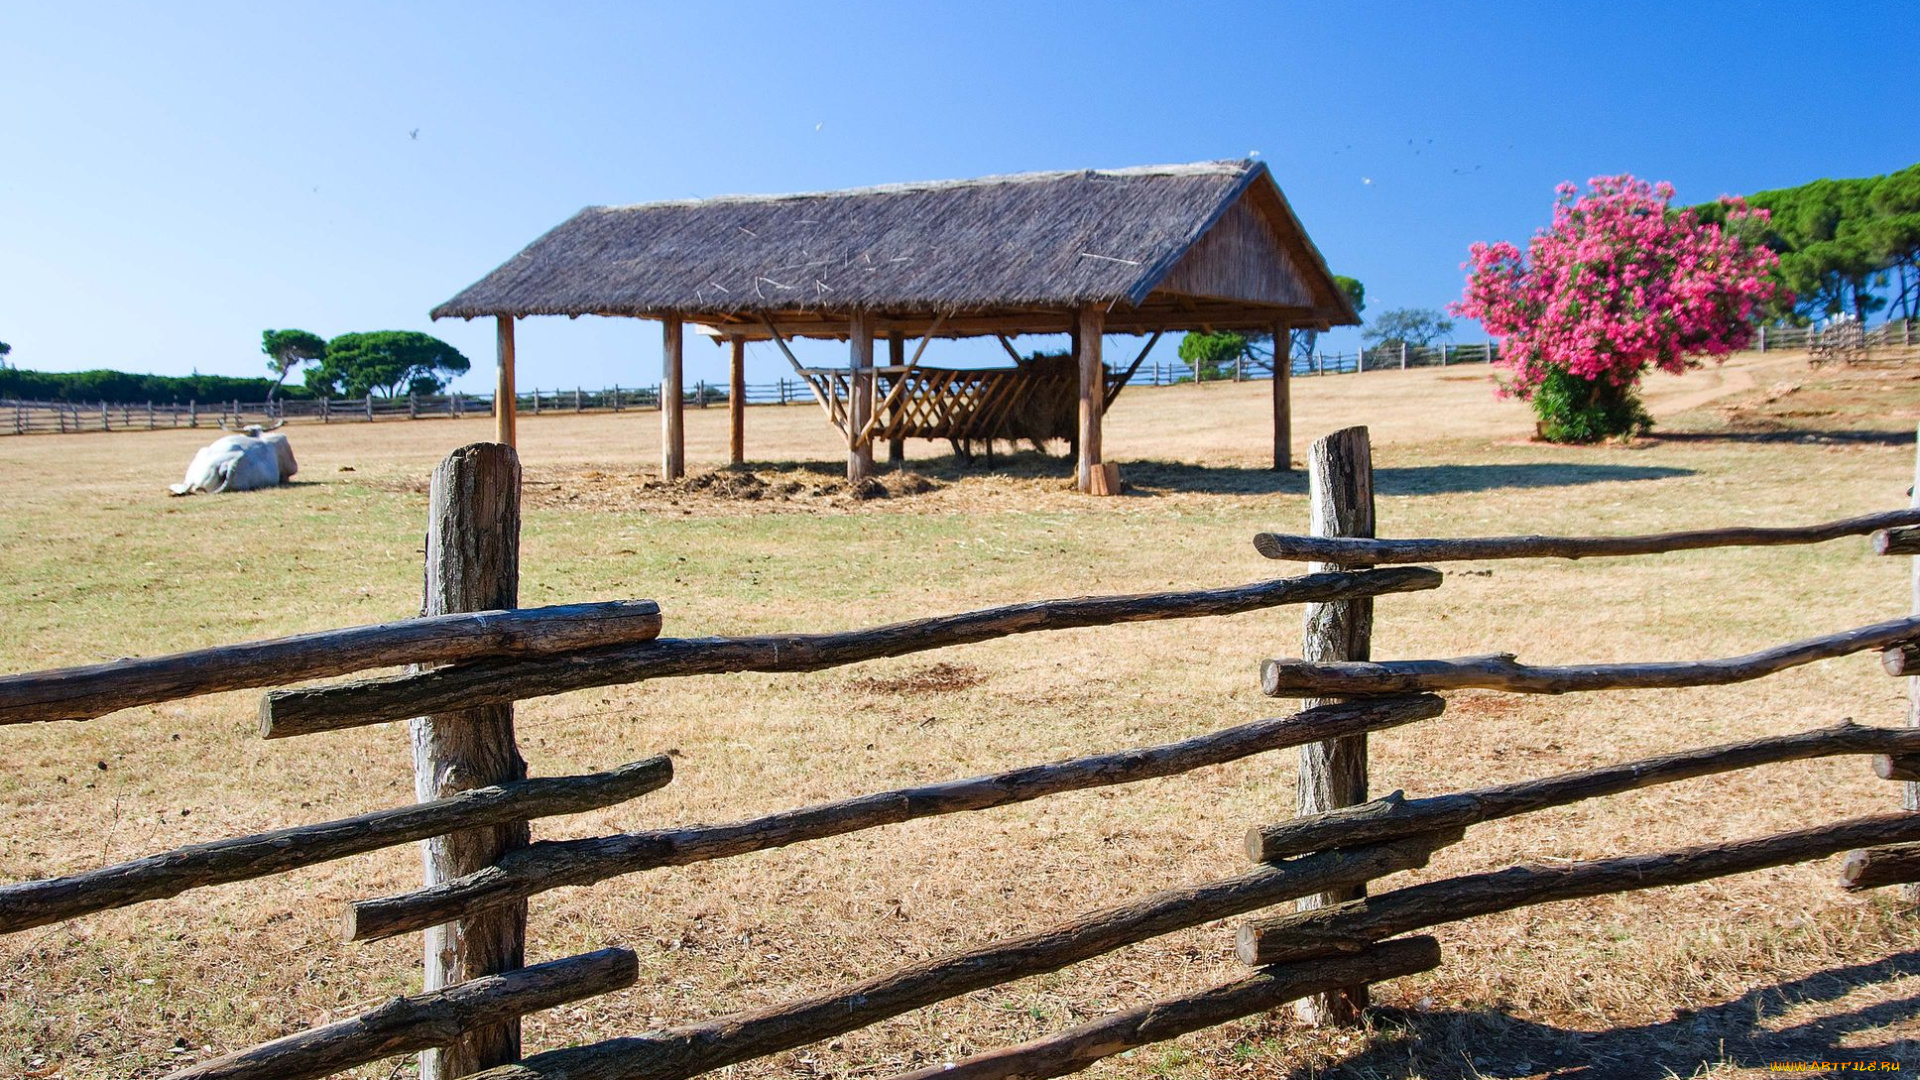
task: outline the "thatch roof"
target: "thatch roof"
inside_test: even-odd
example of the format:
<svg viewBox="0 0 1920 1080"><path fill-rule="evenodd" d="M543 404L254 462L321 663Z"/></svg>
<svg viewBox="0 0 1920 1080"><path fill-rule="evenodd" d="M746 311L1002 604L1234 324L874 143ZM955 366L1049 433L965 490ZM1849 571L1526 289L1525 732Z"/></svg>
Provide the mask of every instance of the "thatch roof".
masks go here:
<svg viewBox="0 0 1920 1080"><path fill-rule="evenodd" d="M1108 307L1110 326L1132 320L1154 330L1206 325L1341 324L1358 321L1262 163L1231 161L1097 171L1039 173L795 195L734 197L584 209L432 312L433 317L560 315L675 316L747 333L769 318L794 333L833 333L851 311L864 310L895 322L967 313L946 323L948 334L1026 328L1020 319L1039 315L1041 330L1082 304ZM1201 244L1214 231L1236 234Z"/></svg>

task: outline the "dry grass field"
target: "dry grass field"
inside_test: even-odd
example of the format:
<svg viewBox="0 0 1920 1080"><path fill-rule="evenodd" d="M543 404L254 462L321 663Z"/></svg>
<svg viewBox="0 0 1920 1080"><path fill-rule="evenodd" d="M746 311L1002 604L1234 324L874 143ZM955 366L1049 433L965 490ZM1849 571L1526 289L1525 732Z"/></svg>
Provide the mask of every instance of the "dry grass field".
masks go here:
<svg viewBox="0 0 1920 1080"><path fill-rule="evenodd" d="M1023 453L996 474L958 469L940 445L909 447L917 482L862 502L837 489L844 458L813 406L753 409L746 418L755 478L670 486L656 482L658 414L522 417L527 478L522 603L654 597L672 635L844 628L1031 598L1229 584L1297 572L1253 552L1254 532L1305 528L1304 479L1267 471L1266 384L1129 390L1109 421L1107 452L1124 466L1129 496L1095 501L1067 491L1067 462ZM1831 863L1525 910L1441 929L1443 967L1377 988L1382 1011L1367 1032L1304 1031L1283 1014L1231 1025L1109 1061L1089 1076L1389 1078L1763 1076L1770 1061L1850 1058L1920 1064L1920 924L1883 897L1842 894ZM528 1019L530 1051L789 999L1167 886L1238 872L1245 828L1292 812L1290 751L1195 773L547 893L531 901L530 960L623 943L642 957L638 987ZM1179 737L1278 712L1257 690L1257 661L1298 648L1300 613L1284 611L1032 636L809 675L706 677L568 694L520 706L522 748L535 775L581 772L672 751L679 775L664 791L612 810L535 824L543 838L745 817L831 798ZM488 436L487 420L292 427L299 481L271 492L171 500L166 493L206 431L0 438L0 671L19 671L393 618L417 610L427 471L450 448ZM1775 353L1652 384L1655 436L1599 449L1534 445L1525 406L1493 399L1485 368L1388 372L1296 382L1298 443L1353 422L1373 429L1383 536L1639 532L1718 524L1812 522L1904 504L1913 466L1920 369L1900 364L1832 374ZM0 1077L145 1077L363 1009L418 985L417 939L351 947L335 938L340 904L416 883L418 855L399 849L0 938ZM397 805L412 798L406 735L398 724L265 744L255 736L255 695L230 693L74 723L0 729L0 880L52 876L196 841ZM1379 600L1375 657L1447 656L1508 649L1539 663L1714 657L1905 614L1909 568L1848 541L1813 547L1710 551L1618 560L1457 564L1440 590ZM1741 686L1549 699L1460 693L1444 718L1373 737L1375 790L1432 794L1834 722L1901 723L1906 687L1855 656ZM1484 826L1404 882L1537 860L1579 859L1779 831L1898 806L1862 761L1837 758L1697 780ZM877 1078L1238 976L1230 925L1216 923L720 1075ZM725 410L689 412L695 471L724 461ZM366 1079L411 1075L410 1059L360 1069Z"/></svg>

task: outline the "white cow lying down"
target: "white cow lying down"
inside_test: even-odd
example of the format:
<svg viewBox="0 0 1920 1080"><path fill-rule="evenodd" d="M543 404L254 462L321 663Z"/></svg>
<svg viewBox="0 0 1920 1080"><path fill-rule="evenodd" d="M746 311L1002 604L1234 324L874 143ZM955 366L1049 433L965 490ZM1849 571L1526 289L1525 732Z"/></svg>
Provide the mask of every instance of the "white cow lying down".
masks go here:
<svg viewBox="0 0 1920 1080"><path fill-rule="evenodd" d="M182 483L169 486L173 495L186 495L198 492L213 493L250 490L275 486L288 480L298 471L287 436L252 425L244 429L245 434L224 436L196 453Z"/></svg>

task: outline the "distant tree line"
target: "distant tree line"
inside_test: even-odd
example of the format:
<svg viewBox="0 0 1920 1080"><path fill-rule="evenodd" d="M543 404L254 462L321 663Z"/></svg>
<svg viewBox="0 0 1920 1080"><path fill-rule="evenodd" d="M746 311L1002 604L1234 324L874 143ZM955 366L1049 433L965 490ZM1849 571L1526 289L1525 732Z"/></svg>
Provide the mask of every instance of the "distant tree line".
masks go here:
<svg viewBox="0 0 1920 1080"><path fill-rule="evenodd" d="M291 398L397 396L410 393L435 394L443 390L449 377L469 371L470 361L455 348L430 335L412 331L384 331L342 334L329 341L304 330L270 330L263 332L261 350L275 379L213 375L165 376L102 369L65 373L22 370L3 363L10 349L0 342L0 397L34 400L128 403L176 403L236 400L256 402L283 396ZM303 385L288 385L289 374L307 364Z"/></svg>
<svg viewBox="0 0 1920 1080"><path fill-rule="evenodd" d="M1768 212L1766 220L1735 217L1734 227L1748 241L1764 245L1780 256L1776 278L1784 296L1767 314L1775 320L1801 325L1835 315L1853 315L1863 320L1892 306L1904 318L1920 316L1920 163L1883 176L1846 179L1820 179L1796 187L1762 191L1744 197L1745 205ZM1718 201L1693 208L1702 222L1727 223L1731 207Z"/></svg>

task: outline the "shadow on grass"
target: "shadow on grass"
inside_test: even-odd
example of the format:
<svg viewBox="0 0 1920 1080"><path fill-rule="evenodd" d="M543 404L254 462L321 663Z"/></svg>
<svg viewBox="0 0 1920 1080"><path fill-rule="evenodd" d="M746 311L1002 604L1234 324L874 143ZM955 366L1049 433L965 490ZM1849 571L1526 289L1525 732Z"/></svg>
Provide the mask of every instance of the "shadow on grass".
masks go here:
<svg viewBox="0 0 1920 1080"><path fill-rule="evenodd" d="M1652 443L1669 442L1687 444L1726 443L1747 444L1767 444L1790 443L1866 445L1873 446L1912 446L1916 440L1913 431L1783 428L1775 430L1677 432L1657 430L1645 440Z"/></svg>
<svg viewBox="0 0 1920 1080"><path fill-rule="evenodd" d="M1384 1008L1373 1015L1376 1029L1400 1036L1377 1041L1374 1048L1321 1074L1326 1080L1389 1079L1472 1080L1517 1077L1550 1077L1556 1080L1597 1080L1702 1075L1718 1065L1765 1070L1773 1062L1898 1062L1909 1073L1920 1063L1920 1039L1898 1036L1866 1042L1853 1037L1920 1014L1920 996L1907 996L1779 1026L1780 1019L1796 1009L1838 1001L1856 990L1920 973L1920 951L1906 951L1869 963L1829 969L1802 978L1752 990L1737 999L1658 1023L1594 1032L1581 1032L1518 1019L1498 1010L1420 1013Z"/></svg>
<svg viewBox="0 0 1920 1080"><path fill-rule="evenodd" d="M1654 480L1693 475L1693 470L1675 467L1580 463L1471 464L1383 467L1375 470L1375 490L1384 495L1448 494ZM1301 467L1287 473L1259 467L1203 465L1155 460L1128 460L1121 463L1128 494L1148 497L1179 493L1243 495L1305 494L1307 487L1306 473ZM1074 472L1074 461L1063 457L1026 452L997 455L992 469L979 460L970 464L950 455L909 460L907 469L947 484L968 477L1046 478L1068 483ZM797 461L749 462L748 469L803 473L829 479L845 476L841 462ZM876 462L876 473L885 474L889 466Z"/></svg>

